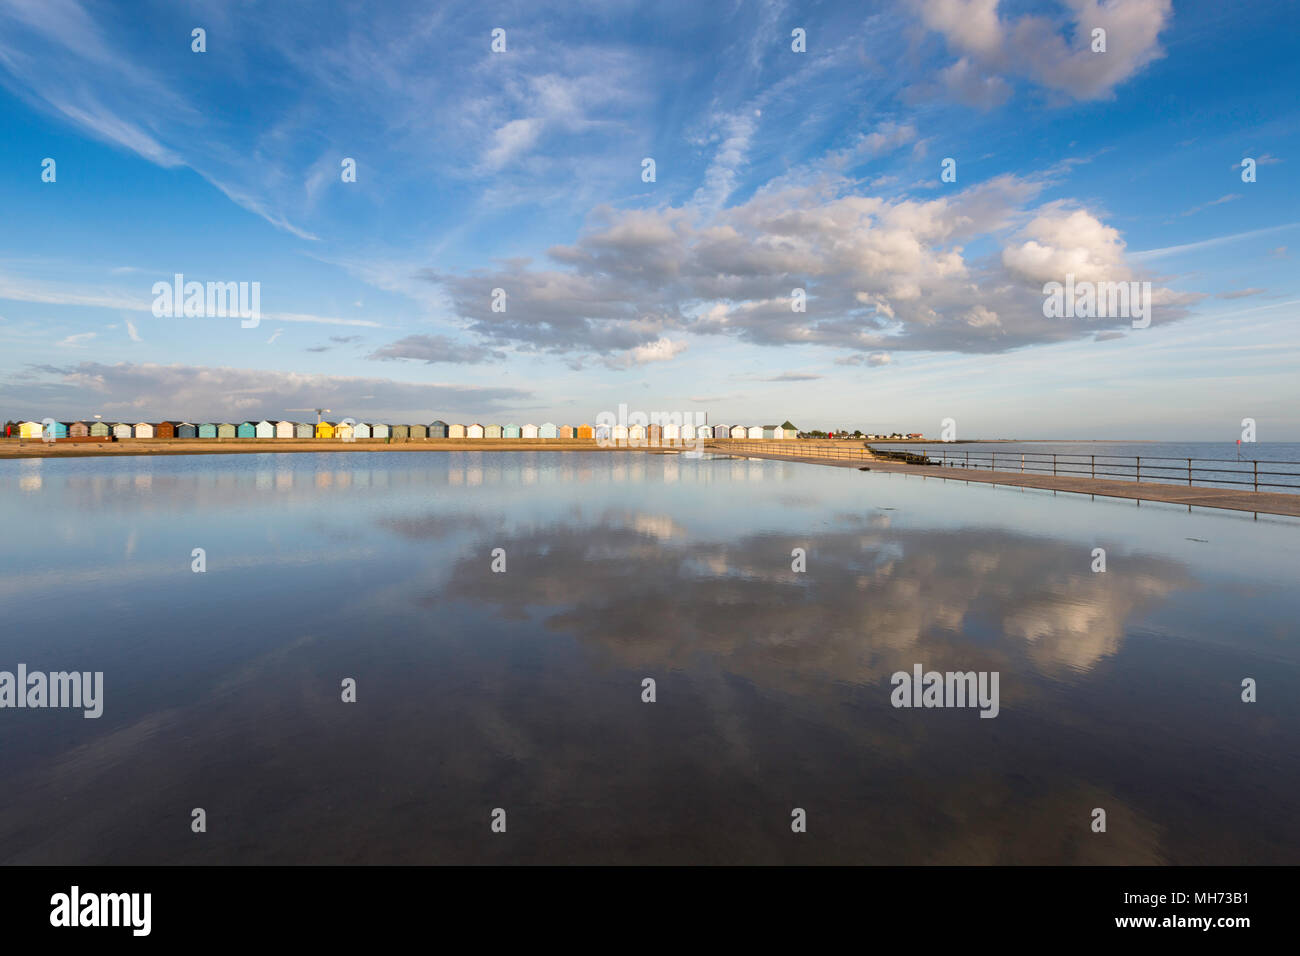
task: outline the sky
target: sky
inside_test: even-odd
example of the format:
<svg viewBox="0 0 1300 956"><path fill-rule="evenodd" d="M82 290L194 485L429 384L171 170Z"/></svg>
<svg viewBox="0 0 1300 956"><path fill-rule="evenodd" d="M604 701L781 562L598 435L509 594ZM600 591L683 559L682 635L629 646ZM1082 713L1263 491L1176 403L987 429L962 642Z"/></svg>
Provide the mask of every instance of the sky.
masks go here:
<svg viewBox="0 0 1300 956"><path fill-rule="evenodd" d="M1249 416L1261 441L1300 441L1300 149L1300 16L1293 0L1255 0L1249 5L1161 0L914 0L903 2L316 3L235 2L0 0L0 418L227 421L314 418L314 407L361 421L591 422L608 410L706 413L710 422L914 432L934 436L952 418L957 438L1235 440ZM1046 283L1150 282L1149 324L1128 316L1045 315ZM258 283L260 317L157 315L155 284L185 281Z"/></svg>

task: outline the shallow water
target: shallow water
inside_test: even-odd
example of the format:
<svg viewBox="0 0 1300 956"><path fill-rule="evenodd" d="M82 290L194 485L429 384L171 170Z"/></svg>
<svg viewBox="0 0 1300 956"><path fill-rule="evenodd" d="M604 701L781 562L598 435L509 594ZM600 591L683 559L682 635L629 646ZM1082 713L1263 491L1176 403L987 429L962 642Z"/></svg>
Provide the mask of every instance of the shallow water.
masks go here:
<svg viewBox="0 0 1300 956"><path fill-rule="evenodd" d="M0 462L6 533L0 545L0 669L104 671L103 717L67 710L0 709L0 860L11 863L439 862L1300 863L1300 669L1299 522L773 461L620 453L289 454ZM893 708L890 674L924 670L998 672L999 716L982 720L976 708ZM1241 702L1241 681L1258 681L1258 703ZM206 810L207 833L191 833L191 810ZM792 809L807 811L807 833L791 832ZM793 548L807 550L807 572L791 571ZM343 679L356 679L357 702L340 701ZM491 832L493 809L506 810L507 833ZM1106 810L1107 832L1091 831L1094 808ZM1091 571L1096 547L1106 549L1107 572ZM205 549L206 572L192 572L193 548ZM641 701L645 677L656 680L656 702ZM505 549L506 572L492 572L493 549Z"/></svg>

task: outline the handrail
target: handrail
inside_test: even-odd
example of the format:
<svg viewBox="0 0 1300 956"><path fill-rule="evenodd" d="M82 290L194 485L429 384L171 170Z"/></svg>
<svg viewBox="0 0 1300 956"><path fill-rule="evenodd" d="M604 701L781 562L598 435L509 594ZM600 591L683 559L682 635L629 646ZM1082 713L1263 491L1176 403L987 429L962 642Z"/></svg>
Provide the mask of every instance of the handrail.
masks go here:
<svg viewBox="0 0 1300 956"><path fill-rule="evenodd" d="M1164 456L1126 456L1103 454L937 450L922 449L915 452L939 467L981 469L1133 481L1137 483L1185 483L1189 486L1249 486L1255 491L1262 489L1281 489L1300 493L1300 462L1258 459L1222 459ZM740 453L747 451L803 457L890 461L883 453L874 453L867 443L834 440L800 439L770 440L725 438L708 440L710 444ZM1261 465L1284 465L1289 469L1261 469ZM1291 479L1287 481L1268 481L1269 478ZM1179 462L1175 466L1157 462Z"/></svg>

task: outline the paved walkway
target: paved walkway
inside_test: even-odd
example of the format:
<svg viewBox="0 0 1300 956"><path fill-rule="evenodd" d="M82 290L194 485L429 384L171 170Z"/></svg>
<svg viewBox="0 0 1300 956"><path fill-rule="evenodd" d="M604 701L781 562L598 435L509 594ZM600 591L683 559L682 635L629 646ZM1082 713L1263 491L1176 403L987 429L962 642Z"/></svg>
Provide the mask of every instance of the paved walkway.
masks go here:
<svg viewBox="0 0 1300 956"><path fill-rule="evenodd" d="M1040 474L910 465L879 459L839 459L823 457L805 457L720 447L716 451L735 455L852 468L868 467L871 471L911 474L942 480L974 482L1148 501L1164 502L1193 507L1214 508L1255 513L1300 517L1300 494L1252 491L1209 487L1058 476Z"/></svg>

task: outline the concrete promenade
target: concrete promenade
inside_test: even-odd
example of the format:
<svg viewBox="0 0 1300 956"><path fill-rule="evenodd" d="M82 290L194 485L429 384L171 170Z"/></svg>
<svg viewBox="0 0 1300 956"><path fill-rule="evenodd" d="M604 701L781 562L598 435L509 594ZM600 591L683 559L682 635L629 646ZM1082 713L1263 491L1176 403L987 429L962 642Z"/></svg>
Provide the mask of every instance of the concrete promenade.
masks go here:
<svg viewBox="0 0 1300 956"><path fill-rule="evenodd" d="M1300 494L1170 484L1016 472L995 471L905 464L874 457L835 457L822 451L823 455L787 455L764 451L748 451L741 444L710 444L712 451L749 457L802 462L851 468L868 468L872 471L909 474L937 480L972 482L1146 501L1164 502L1192 507L1213 508L1254 513L1300 517Z"/></svg>

